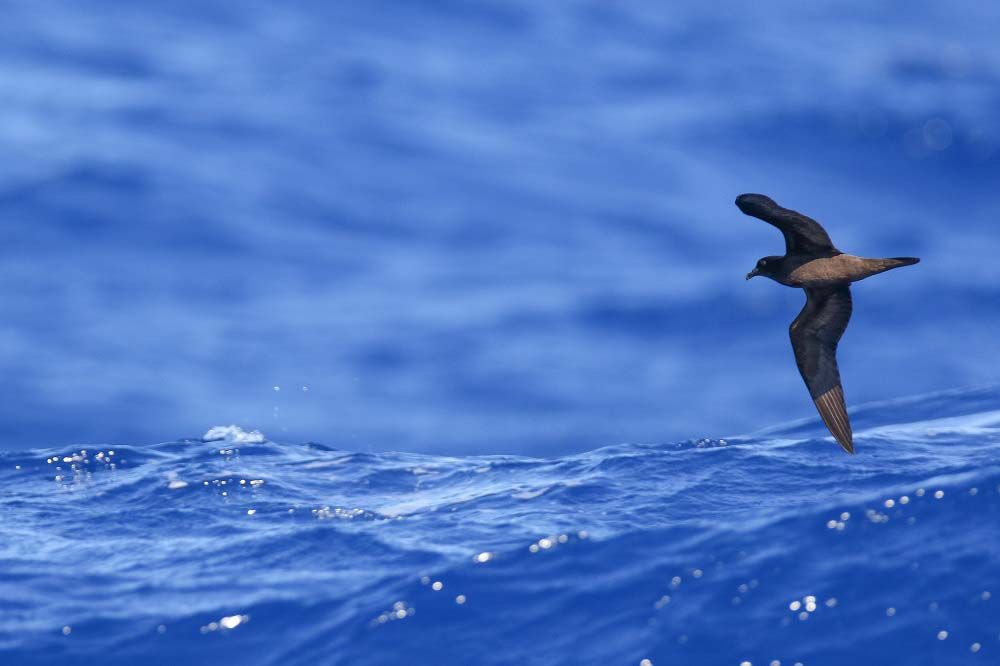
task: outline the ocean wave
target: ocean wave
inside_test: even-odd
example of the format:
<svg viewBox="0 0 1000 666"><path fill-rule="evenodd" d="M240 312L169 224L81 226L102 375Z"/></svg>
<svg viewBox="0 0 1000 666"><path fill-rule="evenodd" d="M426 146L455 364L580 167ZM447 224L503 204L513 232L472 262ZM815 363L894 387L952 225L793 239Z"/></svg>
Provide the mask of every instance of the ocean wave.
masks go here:
<svg viewBox="0 0 1000 666"><path fill-rule="evenodd" d="M151 445L0 453L0 570L0 655L4 664L209 662L268 664L640 664L705 664L982 663L1000 653L996 519L1000 513L1000 420L996 387L931 395L856 409L858 456L843 456L815 420L774 428L768 434L657 445L623 444L556 459L509 456L444 457L401 453L370 454L270 441L233 427L212 430L203 438Z"/></svg>

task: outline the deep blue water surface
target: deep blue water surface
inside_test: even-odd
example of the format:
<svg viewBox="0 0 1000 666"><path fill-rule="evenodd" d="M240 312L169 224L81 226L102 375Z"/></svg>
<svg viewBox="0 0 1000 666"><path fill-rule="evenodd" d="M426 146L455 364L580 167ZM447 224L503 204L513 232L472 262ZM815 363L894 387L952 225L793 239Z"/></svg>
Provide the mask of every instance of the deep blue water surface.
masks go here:
<svg viewBox="0 0 1000 666"><path fill-rule="evenodd" d="M364 454L314 445L279 445L236 429L216 429L207 438L140 447L37 450L0 455L0 664L56 664L453 665L675 665L909 665L994 664L1000 660L1000 553L996 533L1000 510L1000 391L980 389L875 405L855 411L858 454L850 458L811 420L750 437L689 441L671 445L621 445L550 459L505 456L445 457L404 453Z"/></svg>
<svg viewBox="0 0 1000 666"><path fill-rule="evenodd" d="M841 249L868 256L922 256L923 263L857 285L855 317L840 349L846 395L854 404L1000 380L995 351L1000 318L1000 87L999 4L983 2L714 2L477 0L245 2L214 0L126 3L103 0L6 0L0 30L0 436L3 448L163 441L201 434L217 422L261 429L278 441L318 441L347 450L554 455L625 442L658 442L753 430L814 410L792 364L786 329L804 300L799 292L743 277L758 258L783 248L777 231L738 212L732 201L741 192L758 191L822 220Z"/></svg>

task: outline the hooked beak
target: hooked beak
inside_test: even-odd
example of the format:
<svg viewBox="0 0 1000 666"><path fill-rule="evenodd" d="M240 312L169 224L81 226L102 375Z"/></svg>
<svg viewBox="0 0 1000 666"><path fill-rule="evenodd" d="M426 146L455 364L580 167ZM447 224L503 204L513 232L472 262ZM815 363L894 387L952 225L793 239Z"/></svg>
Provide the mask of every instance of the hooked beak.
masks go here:
<svg viewBox="0 0 1000 666"><path fill-rule="evenodd" d="M759 272L756 268L750 272L746 275L746 280L749 280L754 277L759 275Z"/></svg>

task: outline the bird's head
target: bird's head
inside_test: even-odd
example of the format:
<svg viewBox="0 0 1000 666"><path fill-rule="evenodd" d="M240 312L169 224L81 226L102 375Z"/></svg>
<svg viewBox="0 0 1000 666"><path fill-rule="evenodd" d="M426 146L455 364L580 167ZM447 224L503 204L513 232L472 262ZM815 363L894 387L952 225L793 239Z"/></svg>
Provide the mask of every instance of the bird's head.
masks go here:
<svg viewBox="0 0 1000 666"><path fill-rule="evenodd" d="M760 259L753 270L746 275L747 280L760 275L768 277L773 277L775 273L779 268L782 258L778 256L769 256Z"/></svg>

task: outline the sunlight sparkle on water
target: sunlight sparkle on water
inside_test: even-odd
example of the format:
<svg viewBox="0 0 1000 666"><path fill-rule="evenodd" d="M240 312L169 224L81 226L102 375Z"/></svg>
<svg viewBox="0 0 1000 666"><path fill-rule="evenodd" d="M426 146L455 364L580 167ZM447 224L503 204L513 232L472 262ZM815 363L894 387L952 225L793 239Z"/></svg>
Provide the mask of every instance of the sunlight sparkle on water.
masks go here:
<svg viewBox="0 0 1000 666"><path fill-rule="evenodd" d="M219 623L222 628L227 629L234 629L244 622L245 616L238 615L223 617Z"/></svg>
<svg viewBox="0 0 1000 666"><path fill-rule="evenodd" d="M226 631L232 630L246 623L250 620L250 615L242 615L238 615L226 616L217 621L210 622L210 623L201 627L200 632L204 634L221 630Z"/></svg>

